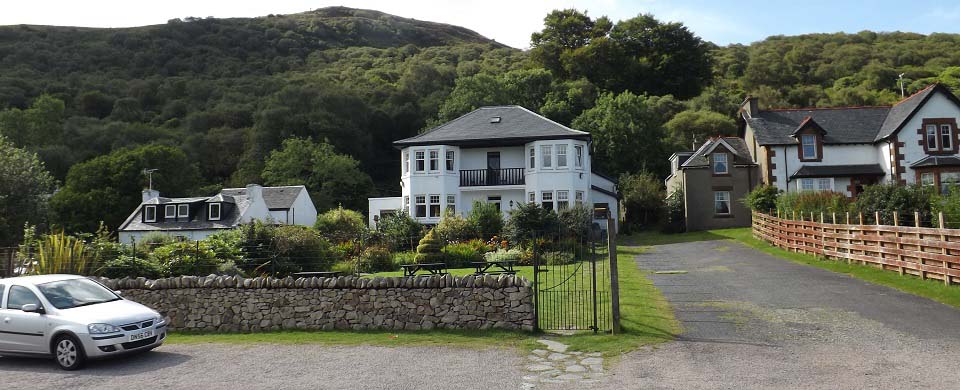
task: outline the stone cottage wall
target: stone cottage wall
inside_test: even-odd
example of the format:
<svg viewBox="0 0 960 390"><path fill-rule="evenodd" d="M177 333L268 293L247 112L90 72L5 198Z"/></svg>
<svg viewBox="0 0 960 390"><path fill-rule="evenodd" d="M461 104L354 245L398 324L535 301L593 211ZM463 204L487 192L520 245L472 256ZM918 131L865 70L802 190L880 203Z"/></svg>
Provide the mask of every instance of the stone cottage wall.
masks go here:
<svg viewBox="0 0 960 390"><path fill-rule="evenodd" d="M208 277L180 277L155 280L137 279L100 279L106 286L121 291L124 297L156 309L168 317L173 330L212 332L250 332L274 330L308 329L317 330L343 329L362 330L370 329L425 330L437 328L456 329L483 329L496 328L532 331L534 318L531 283L526 279L509 275L474 277L437 276L372 278L341 277L333 278L246 278L212 275Z"/></svg>

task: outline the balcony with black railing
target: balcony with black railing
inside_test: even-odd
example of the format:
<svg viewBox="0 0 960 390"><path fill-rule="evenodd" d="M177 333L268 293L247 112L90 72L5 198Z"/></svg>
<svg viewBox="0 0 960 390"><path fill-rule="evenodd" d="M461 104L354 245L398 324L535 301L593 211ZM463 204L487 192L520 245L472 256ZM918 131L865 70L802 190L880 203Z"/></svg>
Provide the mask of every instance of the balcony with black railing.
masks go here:
<svg viewBox="0 0 960 390"><path fill-rule="evenodd" d="M500 169L486 169L460 170L460 187L487 186L525 185L525 173L523 168L502 168Z"/></svg>

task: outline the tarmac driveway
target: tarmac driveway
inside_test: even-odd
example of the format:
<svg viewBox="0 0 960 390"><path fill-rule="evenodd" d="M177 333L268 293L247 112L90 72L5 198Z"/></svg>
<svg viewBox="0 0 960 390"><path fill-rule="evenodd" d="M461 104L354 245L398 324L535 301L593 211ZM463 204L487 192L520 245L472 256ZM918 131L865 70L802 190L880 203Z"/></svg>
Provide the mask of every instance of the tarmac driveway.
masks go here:
<svg viewBox="0 0 960 390"><path fill-rule="evenodd" d="M653 349L631 353L611 373L606 384L608 388L667 388L684 389L707 388L826 388L847 389L870 388L960 388L960 311L936 302L820 269L797 264L765 254L732 241L705 241L659 246L635 258L640 269L661 272L651 275L653 281L673 306L684 330L678 340Z"/></svg>

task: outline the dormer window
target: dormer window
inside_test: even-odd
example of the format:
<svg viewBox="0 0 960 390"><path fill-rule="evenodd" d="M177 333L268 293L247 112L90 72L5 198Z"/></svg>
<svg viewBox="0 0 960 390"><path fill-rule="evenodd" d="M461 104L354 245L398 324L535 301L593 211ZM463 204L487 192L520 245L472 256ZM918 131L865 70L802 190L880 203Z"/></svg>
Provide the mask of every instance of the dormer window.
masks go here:
<svg viewBox="0 0 960 390"><path fill-rule="evenodd" d="M165 207L165 211L164 213L165 219L174 219L176 218L177 206L175 205L166 205Z"/></svg>
<svg viewBox="0 0 960 390"><path fill-rule="evenodd" d="M153 205L149 205L144 207L144 222L156 222L157 214L156 210L156 206Z"/></svg>
<svg viewBox="0 0 960 390"><path fill-rule="evenodd" d="M712 157L712 167L714 175L724 175L729 174L728 155L724 153L715 153L711 155Z"/></svg>
<svg viewBox="0 0 960 390"><path fill-rule="evenodd" d="M180 218L188 218L189 216L189 205L187 204L181 204L179 205L178 206L178 210L177 217Z"/></svg>
<svg viewBox="0 0 960 390"><path fill-rule="evenodd" d="M817 146L817 137L812 134L802 134L801 137L802 158L805 160L814 160L818 159Z"/></svg>
<svg viewBox="0 0 960 390"><path fill-rule="evenodd" d="M217 221L221 219L221 203L210 203L208 206L208 220L213 221Z"/></svg>

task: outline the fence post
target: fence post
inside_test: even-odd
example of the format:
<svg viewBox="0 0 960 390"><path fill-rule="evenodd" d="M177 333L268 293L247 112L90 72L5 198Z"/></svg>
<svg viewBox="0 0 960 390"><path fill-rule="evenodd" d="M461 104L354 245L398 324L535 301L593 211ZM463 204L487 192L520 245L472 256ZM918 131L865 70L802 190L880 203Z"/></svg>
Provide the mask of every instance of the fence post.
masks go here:
<svg viewBox="0 0 960 390"><path fill-rule="evenodd" d="M846 225L850 225L850 213L848 212L845 213L846 219Z"/></svg>
<svg viewBox="0 0 960 390"><path fill-rule="evenodd" d="M863 226L862 225L864 224L862 211L858 213L859 221L859 225Z"/></svg>
<svg viewBox="0 0 960 390"><path fill-rule="evenodd" d="M938 212L938 221L940 232L940 242L946 242L947 238L943 231L945 228L945 223L944 216L943 212ZM945 260L943 260L943 280L945 285L949 286L951 283L951 276L947 273L951 269L948 262ZM948 254L948 250L946 246L942 244L941 248L942 254L946 257Z"/></svg>
<svg viewBox="0 0 960 390"><path fill-rule="evenodd" d="M920 213L917 211L914 212L915 227L920 227Z"/></svg>
<svg viewBox="0 0 960 390"><path fill-rule="evenodd" d="M613 334L620 334L620 312L619 289L617 255L616 238L616 233L614 216L609 212L607 213L608 221L608 248L610 263L611 295L612 311L611 309L613 323L612 330Z"/></svg>
<svg viewBox="0 0 960 390"><path fill-rule="evenodd" d="M880 212L879 211L875 211L875 217L876 225L881 225L880 214Z"/></svg>
<svg viewBox="0 0 960 390"><path fill-rule="evenodd" d="M834 212L832 212L832 222L833 224L837 224L836 215L836 213Z"/></svg>
<svg viewBox="0 0 960 390"><path fill-rule="evenodd" d="M896 241L896 247L898 251L897 258L898 264L897 266L898 272L901 276L904 274L903 261L903 257L902 253L903 246L900 239L902 237L901 232L899 228L899 215L897 211L894 211L893 214L894 230ZM881 269L883 266L881 264Z"/></svg>
<svg viewBox="0 0 960 390"><path fill-rule="evenodd" d="M540 272L539 267L539 255L536 244L536 238L534 237L532 246L533 278L533 306L534 316L533 321L534 327L534 331L540 331L539 322L539 276Z"/></svg>

